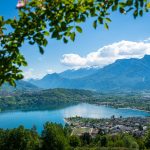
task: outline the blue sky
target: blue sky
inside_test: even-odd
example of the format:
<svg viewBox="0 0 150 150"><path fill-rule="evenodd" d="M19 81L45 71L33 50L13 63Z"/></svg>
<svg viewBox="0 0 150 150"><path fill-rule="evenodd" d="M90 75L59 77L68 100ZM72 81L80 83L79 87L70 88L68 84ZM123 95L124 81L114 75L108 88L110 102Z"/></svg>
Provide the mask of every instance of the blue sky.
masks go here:
<svg viewBox="0 0 150 150"><path fill-rule="evenodd" d="M28 62L28 67L23 68L26 78L37 78L41 77L47 73L56 72L60 72L66 69L71 68L75 68L97 66L103 66L111 63L117 59L135 57L140 57L144 55L142 54L148 53L149 55L149 49L150 45L149 45L148 41L143 41L150 37L150 32L149 28L150 24L149 18L150 16L149 12L142 17L140 17L135 20L131 14L125 15L121 15L118 13L114 13L111 15L112 23L108 26L110 26L110 30L105 30L103 26L99 26L95 31L92 26L92 19L89 19L86 23L82 25L83 29L83 33L77 35L75 42L71 42L71 41L67 44L65 44L61 41L53 40L49 38L49 43L45 50L45 54L43 55L40 54L37 47L26 44L21 48L22 52L26 58ZM17 0L1 0L0 7L0 15L2 15L6 18L12 18L18 14L16 7ZM122 48L127 49L128 55L121 51L121 54L124 54L123 57L117 54ZM106 52L109 52L109 57L104 51L106 48ZM114 55L115 50L115 57L111 57ZM121 43L122 47L120 48Z"/></svg>

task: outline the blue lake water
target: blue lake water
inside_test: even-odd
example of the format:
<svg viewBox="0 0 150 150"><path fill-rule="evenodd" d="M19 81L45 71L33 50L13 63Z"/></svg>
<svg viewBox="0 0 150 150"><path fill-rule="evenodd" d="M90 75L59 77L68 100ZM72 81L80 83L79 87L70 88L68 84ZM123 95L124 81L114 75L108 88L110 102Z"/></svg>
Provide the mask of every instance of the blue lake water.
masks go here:
<svg viewBox="0 0 150 150"><path fill-rule="evenodd" d="M23 125L27 128L31 128L34 125L36 125L38 132L42 132L41 131L43 128L43 124L48 121L50 122L54 122L63 124L64 125L65 124L64 119L64 118L68 117L79 116L91 118L109 118L113 115L115 115L117 117L121 116L126 117L138 117L136 116L143 117L150 116L150 113L142 111L129 109L117 109L109 107L103 106L99 106L91 104L82 103L82 104L75 105L66 107L59 109L48 110L30 111L21 111L5 112L1 112L0 115L0 128L14 128L20 126L18 125Z"/></svg>

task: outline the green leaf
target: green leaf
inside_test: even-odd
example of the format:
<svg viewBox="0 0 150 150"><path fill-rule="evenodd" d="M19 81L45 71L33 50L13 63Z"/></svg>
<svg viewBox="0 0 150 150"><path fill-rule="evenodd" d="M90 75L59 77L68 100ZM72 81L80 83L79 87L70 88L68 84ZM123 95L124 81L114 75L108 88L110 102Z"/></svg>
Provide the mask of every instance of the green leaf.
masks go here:
<svg viewBox="0 0 150 150"><path fill-rule="evenodd" d="M55 31L53 32L51 37L53 38L57 38L59 36L58 32Z"/></svg>
<svg viewBox="0 0 150 150"><path fill-rule="evenodd" d="M109 27L107 23L105 23L104 26L108 31Z"/></svg>
<svg viewBox="0 0 150 150"><path fill-rule="evenodd" d="M16 87L16 83L15 83L14 79L11 79L9 82L10 85Z"/></svg>
<svg viewBox="0 0 150 150"><path fill-rule="evenodd" d="M96 19L93 23L93 26L96 30L97 26L97 21Z"/></svg>
<svg viewBox="0 0 150 150"><path fill-rule="evenodd" d="M73 41L75 41L75 37L76 35L74 31L72 34L71 32L70 39Z"/></svg>
<svg viewBox="0 0 150 150"><path fill-rule="evenodd" d="M76 26L76 30L80 33L82 33L82 28L78 26Z"/></svg>
<svg viewBox="0 0 150 150"><path fill-rule="evenodd" d="M49 36L49 32L48 31L44 31L44 35L47 36Z"/></svg>
<svg viewBox="0 0 150 150"><path fill-rule="evenodd" d="M110 18L106 18L104 19L108 22L111 22L111 19Z"/></svg>
<svg viewBox="0 0 150 150"><path fill-rule="evenodd" d="M34 45L36 43L33 41L29 41L29 43L30 45Z"/></svg>
<svg viewBox="0 0 150 150"><path fill-rule="evenodd" d="M13 21L10 19L9 19L4 22L7 24L11 24Z"/></svg>
<svg viewBox="0 0 150 150"><path fill-rule="evenodd" d="M124 8L120 7L119 9L120 13L123 13L121 14L125 13L125 12Z"/></svg>
<svg viewBox="0 0 150 150"><path fill-rule="evenodd" d="M39 50L41 54L44 54L44 49L40 46L39 45Z"/></svg>
<svg viewBox="0 0 150 150"><path fill-rule="evenodd" d="M127 0L126 4L127 6L131 6L133 4L133 0Z"/></svg>
<svg viewBox="0 0 150 150"><path fill-rule="evenodd" d="M126 11L126 12L130 12L132 9L133 11L133 7L131 7L127 10Z"/></svg>
<svg viewBox="0 0 150 150"><path fill-rule="evenodd" d="M149 9L150 9L150 2L148 2L146 7Z"/></svg>
<svg viewBox="0 0 150 150"><path fill-rule="evenodd" d="M103 18L102 17L98 17L98 20L100 24L103 24Z"/></svg>
<svg viewBox="0 0 150 150"><path fill-rule="evenodd" d="M118 5L114 5L112 8L112 11L116 11L118 7Z"/></svg>
<svg viewBox="0 0 150 150"><path fill-rule="evenodd" d="M135 19L138 15L138 11L136 9L133 14L133 15Z"/></svg>
<svg viewBox="0 0 150 150"><path fill-rule="evenodd" d="M141 15L139 16L143 16L143 10L140 10L139 14Z"/></svg>
<svg viewBox="0 0 150 150"><path fill-rule="evenodd" d="M64 43L68 43L68 40L64 37L63 39Z"/></svg>
<svg viewBox="0 0 150 150"><path fill-rule="evenodd" d="M2 23L3 19L3 16L0 16L0 20Z"/></svg>
<svg viewBox="0 0 150 150"><path fill-rule="evenodd" d="M28 65L26 61L23 61L22 64L23 66L27 66Z"/></svg>
<svg viewBox="0 0 150 150"><path fill-rule="evenodd" d="M73 29L74 26L69 26L67 29L68 33L69 32Z"/></svg>
<svg viewBox="0 0 150 150"><path fill-rule="evenodd" d="M24 76L22 74L18 74L17 77L18 79L22 79Z"/></svg>
<svg viewBox="0 0 150 150"><path fill-rule="evenodd" d="M48 43L48 42L45 38L43 41L43 46L45 46L46 47Z"/></svg>

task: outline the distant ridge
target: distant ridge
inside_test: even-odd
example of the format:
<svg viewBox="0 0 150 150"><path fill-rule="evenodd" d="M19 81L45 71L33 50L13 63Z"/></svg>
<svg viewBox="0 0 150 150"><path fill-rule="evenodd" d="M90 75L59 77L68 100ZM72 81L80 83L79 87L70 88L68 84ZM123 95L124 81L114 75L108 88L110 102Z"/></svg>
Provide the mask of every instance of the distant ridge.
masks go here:
<svg viewBox="0 0 150 150"><path fill-rule="evenodd" d="M88 68L83 68L75 70L73 69L67 70L59 74L61 77L71 79L83 78L91 75L95 73L99 70L99 68L95 68L92 67Z"/></svg>
<svg viewBox="0 0 150 150"><path fill-rule="evenodd" d="M40 80L32 80L31 83L39 87L47 89L50 88L70 88L85 89L101 91L127 91L150 90L150 57L149 55L145 55L142 59L130 58L132 59L124 59L118 60L112 64L108 65L103 68L99 68L93 69L95 68L84 69L72 70L68 70L59 74L55 73L46 75L45 77Z"/></svg>
<svg viewBox="0 0 150 150"><path fill-rule="evenodd" d="M8 93L12 93L18 91L25 91L23 92L28 91L34 91L40 89L38 87L28 82L21 80L22 81L17 81L16 83L16 87L11 86L8 84L4 84L0 89L0 95L4 94L2 95L4 95Z"/></svg>

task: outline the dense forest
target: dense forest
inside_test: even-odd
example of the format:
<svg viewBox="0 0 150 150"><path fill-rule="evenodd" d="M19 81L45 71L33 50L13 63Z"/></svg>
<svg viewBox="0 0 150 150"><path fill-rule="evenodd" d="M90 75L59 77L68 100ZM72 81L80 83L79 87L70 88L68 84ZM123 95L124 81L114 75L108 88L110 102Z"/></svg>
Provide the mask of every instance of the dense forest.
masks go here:
<svg viewBox="0 0 150 150"><path fill-rule="evenodd" d="M70 127L66 125L64 128L63 126L56 124L47 122L46 124L45 122L44 128L41 134L39 135L36 130L36 126L31 129L25 129L22 125L17 128L7 130L1 129L0 130L0 150L97 150L102 149L106 150L110 149L123 150L129 149L136 150L140 150L149 149L150 147L150 132L149 132L143 137L135 137L131 135L127 134L125 134L105 135L98 133L96 137L92 138L88 133L84 133L83 135L79 136L72 135Z"/></svg>

